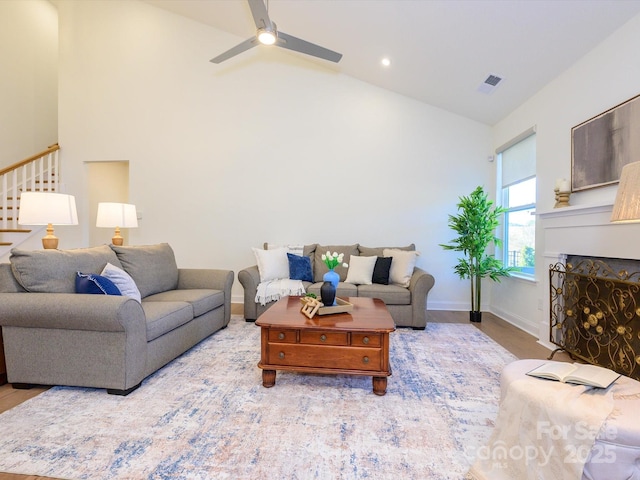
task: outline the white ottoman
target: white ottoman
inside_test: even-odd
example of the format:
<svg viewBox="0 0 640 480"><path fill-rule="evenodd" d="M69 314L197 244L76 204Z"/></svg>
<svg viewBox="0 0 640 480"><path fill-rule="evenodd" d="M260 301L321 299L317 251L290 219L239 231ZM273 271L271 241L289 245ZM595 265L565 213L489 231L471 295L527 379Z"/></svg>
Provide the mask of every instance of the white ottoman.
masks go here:
<svg viewBox="0 0 640 480"><path fill-rule="evenodd" d="M595 441L593 449L583 471L583 480L640 480L640 383L622 375L610 388L613 395L614 403L613 411L606 420ZM501 401L505 397L508 387L513 381L521 379L530 379L532 389L535 389L536 382L544 381L529 377L525 374L547 361L541 360L520 360L511 363L504 368L501 377Z"/></svg>

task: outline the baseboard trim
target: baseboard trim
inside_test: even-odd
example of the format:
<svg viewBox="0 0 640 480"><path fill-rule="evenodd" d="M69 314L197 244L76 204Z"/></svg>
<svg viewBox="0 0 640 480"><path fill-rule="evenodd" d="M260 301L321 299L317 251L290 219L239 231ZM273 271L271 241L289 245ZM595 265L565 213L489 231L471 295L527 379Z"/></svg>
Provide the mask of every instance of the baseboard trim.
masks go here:
<svg viewBox="0 0 640 480"><path fill-rule="evenodd" d="M505 321L519 328L529 334L533 336L537 339L538 337L538 325L525 318L510 313L498 308L492 307L489 310L490 312L499 317Z"/></svg>
<svg viewBox="0 0 640 480"><path fill-rule="evenodd" d="M469 303L459 302L435 301L431 301L427 300L427 310L432 310L455 311L469 311L470 309Z"/></svg>

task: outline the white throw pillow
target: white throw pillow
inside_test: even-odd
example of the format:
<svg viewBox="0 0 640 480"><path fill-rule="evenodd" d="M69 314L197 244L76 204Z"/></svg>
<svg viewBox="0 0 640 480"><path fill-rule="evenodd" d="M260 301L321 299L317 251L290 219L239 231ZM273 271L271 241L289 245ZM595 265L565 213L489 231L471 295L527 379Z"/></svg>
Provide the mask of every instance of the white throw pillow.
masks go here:
<svg viewBox="0 0 640 480"><path fill-rule="evenodd" d="M389 278L390 283L396 285L404 287L408 287L410 282L419 252L413 251L407 251L395 249L384 249L382 254L386 257L392 257Z"/></svg>
<svg viewBox="0 0 640 480"><path fill-rule="evenodd" d="M101 273L101 275L111 280L118 288L123 296L131 297L141 303L141 296L140 292L131 276L123 270L109 263L108 262Z"/></svg>
<svg viewBox="0 0 640 480"><path fill-rule="evenodd" d="M372 284L372 278L377 258L376 256L357 256L353 255L350 257L347 275L345 282L357 285L368 285Z"/></svg>
<svg viewBox="0 0 640 480"><path fill-rule="evenodd" d="M252 248L255 256L260 275L260 281L262 282L279 279L289 279L289 264L287 254L287 248L279 248L267 250L256 248Z"/></svg>

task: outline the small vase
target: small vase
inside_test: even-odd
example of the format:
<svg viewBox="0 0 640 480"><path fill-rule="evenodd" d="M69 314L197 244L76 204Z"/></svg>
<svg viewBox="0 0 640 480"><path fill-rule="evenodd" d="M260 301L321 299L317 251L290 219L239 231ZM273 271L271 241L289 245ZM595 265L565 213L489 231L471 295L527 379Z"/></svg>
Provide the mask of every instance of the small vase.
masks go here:
<svg viewBox="0 0 640 480"><path fill-rule="evenodd" d="M338 273L337 273L332 269L331 269L323 275L323 281L332 283L332 284L335 288L337 291L339 280L340 282L340 277Z"/></svg>
<svg viewBox="0 0 640 480"><path fill-rule="evenodd" d="M469 311L470 317L470 321L476 323L480 323L482 320L482 312L480 311Z"/></svg>
<svg viewBox="0 0 640 480"><path fill-rule="evenodd" d="M330 281L325 281L322 285L320 289L321 299L322 303L326 306L331 306L335 304L336 292L336 288Z"/></svg>

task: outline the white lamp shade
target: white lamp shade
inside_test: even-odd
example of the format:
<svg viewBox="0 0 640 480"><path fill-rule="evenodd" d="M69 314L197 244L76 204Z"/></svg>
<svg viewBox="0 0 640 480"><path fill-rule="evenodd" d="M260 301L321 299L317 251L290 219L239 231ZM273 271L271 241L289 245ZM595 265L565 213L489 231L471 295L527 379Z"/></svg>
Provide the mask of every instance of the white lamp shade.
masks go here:
<svg viewBox="0 0 640 480"><path fill-rule="evenodd" d="M622 170L621 176L611 218L611 222L618 223L627 223L640 221L640 162L635 162L625 165Z"/></svg>
<svg viewBox="0 0 640 480"><path fill-rule="evenodd" d="M77 225L78 221L75 198L74 196L59 193L41 192L23 192L20 197L20 206L19 210L18 223L22 225Z"/></svg>
<svg viewBox="0 0 640 480"><path fill-rule="evenodd" d="M113 228L117 227L122 228L133 228L138 227L137 214L135 205L131 204L102 202L98 204L96 227L106 227Z"/></svg>

